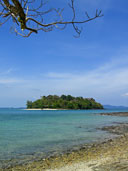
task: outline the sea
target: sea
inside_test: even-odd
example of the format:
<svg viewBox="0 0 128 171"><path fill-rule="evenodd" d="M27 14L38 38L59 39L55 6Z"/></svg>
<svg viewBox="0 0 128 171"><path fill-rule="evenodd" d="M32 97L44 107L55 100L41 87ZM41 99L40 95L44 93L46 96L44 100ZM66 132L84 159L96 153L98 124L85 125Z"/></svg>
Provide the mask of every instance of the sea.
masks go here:
<svg viewBox="0 0 128 171"><path fill-rule="evenodd" d="M100 113L123 112L128 112L128 109L114 109L108 110L110 109L98 110L57 110L51 111L35 110L31 111L22 109L13 109L8 108L4 109L0 109L0 168L4 168L15 165L20 164L25 164L37 160L41 160L47 157L52 156L57 154L61 154L68 150L75 149L83 144L87 144L102 141L110 138L115 136L107 132L103 131L99 129L105 126L114 125L124 122L124 123L128 123L128 117L124 117L110 116L100 115Z"/></svg>

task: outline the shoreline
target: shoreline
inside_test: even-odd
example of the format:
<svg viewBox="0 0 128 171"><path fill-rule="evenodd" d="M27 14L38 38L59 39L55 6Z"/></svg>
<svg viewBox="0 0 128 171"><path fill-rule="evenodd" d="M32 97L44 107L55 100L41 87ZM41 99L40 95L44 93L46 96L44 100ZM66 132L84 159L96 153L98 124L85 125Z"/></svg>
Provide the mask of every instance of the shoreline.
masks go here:
<svg viewBox="0 0 128 171"><path fill-rule="evenodd" d="M7 168L4 170L8 171L41 171L45 170L50 171L75 171L73 170L82 171L96 171L94 170L101 171L107 171L112 169L114 171L123 171L121 170L125 171L127 170L124 170L128 168L128 123L117 123L117 125L111 126L106 126L99 129L112 133L118 137L108 139L101 142L97 142L89 144L82 145L79 149L66 151L65 153L57 155L52 156L48 158L43 159L39 161L34 161L25 165L18 165L13 167ZM111 116L115 116L115 112L114 115L112 112ZM116 113L118 116L121 114L117 113L119 114ZM128 113L127 111L127 115L128 117ZM0 171L5 171L1 170L0 168ZM121 116L123 115L122 113Z"/></svg>
<svg viewBox="0 0 128 171"><path fill-rule="evenodd" d="M42 109L40 108L34 108L30 109L21 109L24 110L29 110L27 111L31 110L29 111L36 110L43 110L41 111L45 110L43 111L48 110L52 110L50 111L54 110L52 111L57 110L77 110L75 111L82 110L87 110L85 111L90 110L105 110L103 109L58 109L46 108Z"/></svg>
<svg viewBox="0 0 128 171"><path fill-rule="evenodd" d="M119 168L118 171L122 171L122 168L126 165L128 169L128 134L124 134L119 137L107 140L108 141L104 141L101 143L95 143L87 146L83 145L79 150L75 150L71 152L66 152L66 153L62 155L58 155L44 159L41 161L34 161L25 165L19 165L14 167L6 168L5 170L8 171L70 171L68 170L73 171L75 170L80 171L102 171L106 171L110 170L114 167L113 171L117 171L116 168ZM0 168L0 171L5 171L3 170L5 169L1 170Z"/></svg>
<svg viewBox="0 0 128 171"><path fill-rule="evenodd" d="M58 109L54 109L46 108L44 109L22 109L25 110L29 110L27 111L31 110L29 111L38 110L60 110ZM60 109L63 110L65 109Z"/></svg>

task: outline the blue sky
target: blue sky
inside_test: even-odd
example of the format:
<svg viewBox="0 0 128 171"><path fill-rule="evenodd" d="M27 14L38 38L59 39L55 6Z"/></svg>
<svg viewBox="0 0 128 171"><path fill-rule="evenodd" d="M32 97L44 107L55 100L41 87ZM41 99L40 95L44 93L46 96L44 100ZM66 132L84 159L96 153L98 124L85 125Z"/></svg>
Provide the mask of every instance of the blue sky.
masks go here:
<svg viewBox="0 0 128 171"><path fill-rule="evenodd" d="M36 35L34 34L28 38L23 38L14 34L9 31L10 23L8 23L0 28L0 37L1 35L0 44L0 107L16 107L25 106L27 100L34 100L44 95L55 94L59 95L64 94L70 94L74 96L92 97L102 104L121 105L128 106L128 21L128 9L127 11L128 4L128 0L76 0L77 11L81 14L85 11L88 11L91 15L94 14L96 8L103 9L104 17L83 25L83 31L79 39L72 37L75 33L70 25L64 31L56 30L48 33L40 32ZM54 0L54 5L59 7L63 5L63 1ZM65 10L65 14L69 11Z"/></svg>

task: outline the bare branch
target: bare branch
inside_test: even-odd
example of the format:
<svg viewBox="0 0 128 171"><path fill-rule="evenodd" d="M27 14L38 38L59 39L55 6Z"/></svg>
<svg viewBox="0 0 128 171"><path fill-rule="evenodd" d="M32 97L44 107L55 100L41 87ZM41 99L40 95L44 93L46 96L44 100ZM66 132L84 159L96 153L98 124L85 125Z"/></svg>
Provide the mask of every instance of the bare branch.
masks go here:
<svg viewBox="0 0 128 171"><path fill-rule="evenodd" d="M82 30L83 29L78 26L80 25L91 21L103 16L102 11L96 9L96 14L92 17L91 18L87 12L85 12L85 17L87 17L83 20L76 20L76 16L77 16L74 4L74 0L70 0L69 6L72 12L72 15L70 20L69 21L65 21L64 19L64 15L63 14L64 8L60 9L54 8L47 8L48 4L42 0L0 0L0 18L1 20L0 25L2 25L5 23L11 18L13 23L16 24L14 30L16 34L24 37L28 37L33 33L38 33L38 31L43 30L41 31L47 32L51 31L55 28L62 30L63 29L68 25L72 25L74 29L78 36L80 36ZM49 22L47 17L49 14L53 17L57 16L57 17L56 21L55 19L51 20L53 22ZM44 22L45 18L46 16L47 22Z"/></svg>

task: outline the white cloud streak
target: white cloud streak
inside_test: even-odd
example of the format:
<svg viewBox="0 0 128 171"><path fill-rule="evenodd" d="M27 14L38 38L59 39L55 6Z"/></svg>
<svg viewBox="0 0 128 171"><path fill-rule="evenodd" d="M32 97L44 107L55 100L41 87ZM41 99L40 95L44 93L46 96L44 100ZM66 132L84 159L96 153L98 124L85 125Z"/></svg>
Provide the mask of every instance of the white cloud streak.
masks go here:
<svg viewBox="0 0 128 171"><path fill-rule="evenodd" d="M123 94L123 96L128 96L128 93L124 93L126 94Z"/></svg>
<svg viewBox="0 0 128 171"><path fill-rule="evenodd" d="M0 85L2 85L0 91L1 97L6 99L12 97L15 99L23 99L23 103L25 104L27 99L32 100L34 100L38 98L43 95L54 94L60 95L63 94L70 94L76 96L92 97L104 104L123 105L127 105L126 98L123 96L128 96L128 83L128 69L126 65L128 61L126 57L122 58L124 60L117 58L118 59L112 58L112 60L102 66L90 71L86 72L87 71L77 73L69 72L62 73L60 72L50 72L42 75L42 77L33 79L33 80L28 79L28 80L12 77L0 78Z"/></svg>

